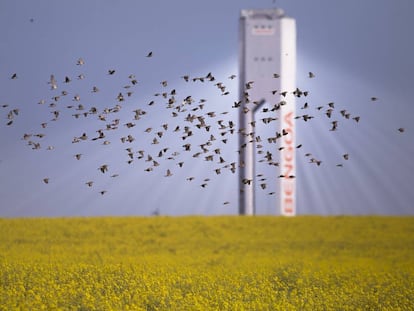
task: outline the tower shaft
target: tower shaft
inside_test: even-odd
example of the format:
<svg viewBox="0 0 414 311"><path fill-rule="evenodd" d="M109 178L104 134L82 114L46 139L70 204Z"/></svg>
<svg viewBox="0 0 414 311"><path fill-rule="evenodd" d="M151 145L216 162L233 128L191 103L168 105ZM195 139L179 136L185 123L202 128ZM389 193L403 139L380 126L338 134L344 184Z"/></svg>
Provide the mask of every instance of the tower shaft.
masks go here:
<svg viewBox="0 0 414 311"><path fill-rule="evenodd" d="M239 25L239 92L241 104L239 118L239 164L240 168L239 195L239 214L244 215L255 215L255 153L256 149L255 112L265 102L275 107L274 112L279 121L279 127L276 132L285 134L277 139L280 146L280 173L277 182L279 188L278 195L279 199L276 208L283 215L292 216L296 214L296 181L294 177L296 172L295 145L295 96L293 92L296 88L296 27L295 20L284 15L281 9L261 9L257 10L242 10Z"/></svg>

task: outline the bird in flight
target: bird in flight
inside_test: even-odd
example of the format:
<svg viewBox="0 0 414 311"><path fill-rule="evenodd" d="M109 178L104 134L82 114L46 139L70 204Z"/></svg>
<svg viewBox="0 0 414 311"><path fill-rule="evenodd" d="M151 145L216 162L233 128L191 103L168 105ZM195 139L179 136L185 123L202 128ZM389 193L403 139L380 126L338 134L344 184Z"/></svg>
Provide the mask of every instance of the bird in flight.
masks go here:
<svg viewBox="0 0 414 311"><path fill-rule="evenodd" d="M289 131L283 129L266 137L259 135L259 119L247 122L251 130L237 129L237 122L231 119L231 109L243 113L251 112L254 105L261 103L255 98L251 98L247 90L255 91L258 81L249 81L243 84L244 98L229 98L233 95L223 82L217 82L218 77L210 73L194 77L184 75L180 77L188 83L186 93L181 94L179 87L166 89L174 83L161 78L156 81L161 81L153 96L132 103L131 99L136 96L139 78L136 74L128 74L125 78L126 82L112 88L112 105L111 99L93 104L94 97L100 99L105 90L100 91L94 84L100 85L98 81L87 81L84 75L74 72L62 73L63 82L67 90L60 91L54 74L50 75L49 83L52 92L39 102L46 111L53 114L55 121L68 115L74 117L78 134L73 140L75 150L70 153L77 160L81 160L86 152L82 145L93 144L98 140L95 146L104 145L106 149L117 148L117 142L127 144L125 160L117 163L128 163L130 169L138 166L140 161L148 163L139 170L151 173L161 169L160 176L169 177L173 175L178 176L174 171L192 169L183 157L202 160L203 165L209 165L209 176L219 178L227 173L236 173L239 168L245 165L242 161L232 161L226 153L232 137L236 140L242 136L248 137L248 141L240 147L239 153L254 143L258 155L262 155L258 161L267 165L279 166L277 151L285 152L289 147L279 144L280 139L289 139ZM195 87L209 85L219 95L227 96L230 105L214 109L206 98L196 98L196 94L187 93L188 87L192 85L191 81L195 82ZM298 97L306 97L309 91L295 90L276 90L277 85L264 92L274 94L273 98L286 97L286 100L279 100L262 109L260 113L271 114L283 109L291 93ZM333 102L316 107L322 117L332 118L338 113L349 120L351 115L345 108L337 111ZM40 143L50 138L34 131L23 139L33 150L41 149ZM100 179L112 177L113 183L122 178L115 178L119 174L107 175L109 164L112 172L116 166L112 161L98 167ZM118 79L122 70L110 69L102 74L116 84ZM74 88L84 81L72 81L70 77L77 77L88 82L86 95ZM155 110L157 114L162 114L162 108L170 112L157 125L150 114ZM260 119L260 126L277 123L278 116L270 115ZM82 128L82 121L85 117L92 125L94 119L99 125L91 131L99 134L92 135L90 129ZM307 122L318 115L314 116L309 114L293 116L297 122ZM8 125L12 124L18 114L18 108L10 110L7 117ZM40 122L48 120L41 120L38 124L47 131L54 127L55 123ZM265 177L256 185L268 192L270 185L265 182ZM312 102L301 102L300 108L309 112ZM81 183L91 187L99 182L94 177L90 176L91 181ZM309 162L320 166L323 161L311 157ZM338 121L332 121L330 131L337 131ZM243 179L242 183L252 186L256 182L250 179ZM207 188L209 179L205 178L198 187ZM227 81L237 79L235 74L226 74ZM84 60L80 57L75 64L79 66L84 65ZM271 79L281 78L278 73L270 74ZM279 175L280 178L295 178L295 175ZM343 160L349 160L349 154L342 154ZM185 179L191 181L199 177L190 176ZM300 149L303 144L296 144L292 148ZM308 72L308 78L315 78L315 74ZM150 51L145 57L151 58L154 52ZM12 80L17 79L17 72L11 76ZM45 184L49 183L49 178L42 178ZM360 120L359 116L351 118L356 122ZM78 165L83 165L86 161L74 162ZM103 195L110 189L99 191ZM404 127L397 130L403 134ZM371 101L376 101L377 97L372 97ZM47 109L48 104L55 109ZM273 147L265 144L278 144ZM48 103L48 98L52 98L52 102ZM65 113L67 108L71 114ZM122 110L122 114L114 115Z"/></svg>

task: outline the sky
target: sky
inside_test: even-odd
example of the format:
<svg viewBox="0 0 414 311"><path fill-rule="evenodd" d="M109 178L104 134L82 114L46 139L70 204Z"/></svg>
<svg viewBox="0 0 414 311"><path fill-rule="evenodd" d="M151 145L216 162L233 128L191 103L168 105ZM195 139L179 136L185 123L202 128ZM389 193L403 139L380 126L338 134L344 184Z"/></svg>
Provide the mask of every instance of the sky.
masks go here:
<svg viewBox="0 0 414 311"><path fill-rule="evenodd" d="M227 125L238 120L238 110L231 107L238 98L238 80L228 78L238 74L238 24L241 9L279 7L297 22L297 86L309 91L307 112L315 118L306 122L297 119L297 143L303 146L297 150L297 215L414 215L414 137L412 93L414 86L414 42L411 38L414 21L411 17L414 5L410 0L356 0L338 1L322 0L160 1L105 0L87 1L18 0L0 1L0 217L33 217L151 215L234 215L238 213L238 172L232 173L229 167L238 160L238 139L228 126L224 135L218 122ZM279 172L273 167L258 165L258 172L267 178L268 187L264 190L256 185L256 214L278 215L275 205L278 194L269 195ZM323 115L329 102L335 102L335 118L340 124L337 131L330 131L330 120ZM177 105L190 96L193 101L180 111L167 107L172 90L176 90ZM195 127L198 121L185 120L188 114L202 115L211 127L211 131ZM214 84L221 81L230 94L224 96ZM216 80L202 82L193 78L205 77L210 71ZM308 153L322 161L320 166L310 163ZM340 115L340 109L352 115L348 121ZM52 90L51 75L56 79L57 88ZM298 101L297 111L302 113L303 101ZM84 116L94 106L98 113ZM276 128L260 127L263 134ZM191 137L185 130L185 125L191 128ZM191 151L185 151L185 144L191 144ZM100 128L106 138L98 138ZM135 140L122 142L129 135ZM308 72L313 72L316 76L310 80ZM183 78L186 74L191 78L188 83ZM213 162L204 157L212 154ZM76 64L81 57L85 64ZM119 102L119 92L125 99ZM360 116L359 123L351 119Z"/></svg>

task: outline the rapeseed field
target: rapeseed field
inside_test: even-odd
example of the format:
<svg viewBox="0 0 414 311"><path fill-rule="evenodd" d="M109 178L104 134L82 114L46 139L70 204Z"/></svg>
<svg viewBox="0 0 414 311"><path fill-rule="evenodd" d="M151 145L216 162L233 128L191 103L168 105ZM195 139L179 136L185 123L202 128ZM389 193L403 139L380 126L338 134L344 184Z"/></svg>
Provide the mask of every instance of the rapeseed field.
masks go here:
<svg viewBox="0 0 414 311"><path fill-rule="evenodd" d="M213 217L124 217L37 219L0 219L0 310L414 310L414 217L325 217L307 216L291 218L262 216L258 217L219 216Z"/></svg>

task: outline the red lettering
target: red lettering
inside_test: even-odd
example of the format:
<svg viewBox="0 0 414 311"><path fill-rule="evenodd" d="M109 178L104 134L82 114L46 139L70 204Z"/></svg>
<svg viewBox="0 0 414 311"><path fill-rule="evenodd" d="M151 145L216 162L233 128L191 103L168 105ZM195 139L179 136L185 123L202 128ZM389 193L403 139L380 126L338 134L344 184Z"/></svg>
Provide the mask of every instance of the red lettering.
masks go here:
<svg viewBox="0 0 414 311"><path fill-rule="evenodd" d="M292 145L291 144L286 148L284 150L284 154L283 152L284 158L284 160L288 162L292 161L294 157L294 149Z"/></svg>
<svg viewBox="0 0 414 311"><path fill-rule="evenodd" d="M290 176L291 174L292 176L293 170L294 168L292 164L285 164L284 167L286 169L283 175L286 178Z"/></svg>
<svg viewBox="0 0 414 311"><path fill-rule="evenodd" d="M284 200L282 208L284 212L284 214L293 214L294 210L294 202L293 198L289 197L291 198L287 198Z"/></svg>
<svg viewBox="0 0 414 311"><path fill-rule="evenodd" d="M293 145L294 141L293 130L293 111L291 111L285 115L283 119L287 126L288 127L284 129L286 134L283 141L284 143L284 148L282 152L282 156L284 161L283 168L285 169L284 176L285 177L291 176L294 170L293 163L291 163L294 159L294 149Z"/></svg>
<svg viewBox="0 0 414 311"><path fill-rule="evenodd" d="M293 111L291 111L285 115L284 120L290 127L291 128L293 128L293 123L292 121L293 117L292 119L293 115Z"/></svg>
<svg viewBox="0 0 414 311"><path fill-rule="evenodd" d="M295 155L294 136L293 111L284 114L282 127L283 137L283 147L281 157L282 155L282 163L283 175L284 177L281 181L281 188L282 200L281 205L282 214L287 215L295 215L295 181L289 178L289 177L295 173L295 164L294 159Z"/></svg>
<svg viewBox="0 0 414 311"><path fill-rule="evenodd" d="M294 190L294 186L292 182L290 181L292 180L285 180L284 184L283 182L283 186L284 190L283 188L284 193L288 196L291 196L293 194Z"/></svg>

